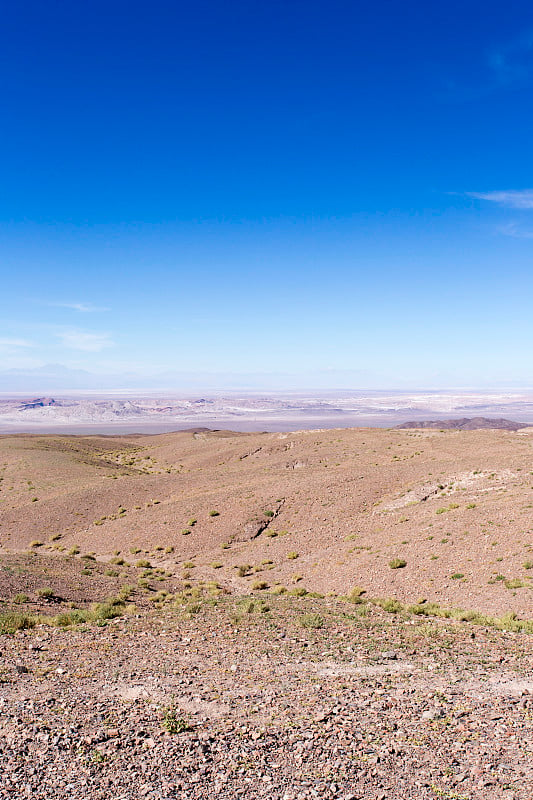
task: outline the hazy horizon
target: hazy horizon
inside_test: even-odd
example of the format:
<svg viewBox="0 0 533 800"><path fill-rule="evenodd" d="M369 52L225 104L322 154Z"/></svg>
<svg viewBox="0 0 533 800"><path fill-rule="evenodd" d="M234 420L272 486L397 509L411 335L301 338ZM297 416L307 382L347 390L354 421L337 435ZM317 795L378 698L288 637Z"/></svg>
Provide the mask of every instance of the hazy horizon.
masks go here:
<svg viewBox="0 0 533 800"><path fill-rule="evenodd" d="M204 393L155 391L118 393L96 391L90 392L64 392L32 402L32 398L22 393L17 396L0 393L0 432L7 433L155 433L198 427L251 431L284 431L325 428L370 427L391 427L406 422L487 417L493 419L506 419L523 424L533 424L533 390L523 392L509 391L475 392L466 390L444 391L401 391L367 390L308 392L221 391Z"/></svg>

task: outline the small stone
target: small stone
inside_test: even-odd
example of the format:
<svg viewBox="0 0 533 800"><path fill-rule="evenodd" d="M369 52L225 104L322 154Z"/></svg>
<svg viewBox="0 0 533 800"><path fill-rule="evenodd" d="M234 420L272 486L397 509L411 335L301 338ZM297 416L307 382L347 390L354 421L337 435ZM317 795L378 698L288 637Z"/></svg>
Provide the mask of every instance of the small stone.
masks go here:
<svg viewBox="0 0 533 800"><path fill-rule="evenodd" d="M20 664L16 664L18 665L15 665L16 672L19 674L27 674L28 672L28 668L24 665Z"/></svg>
<svg viewBox="0 0 533 800"><path fill-rule="evenodd" d="M422 717L423 720L435 720L443 717L443 711L437 708L433 708L427 710L423 712Z"/></svg>

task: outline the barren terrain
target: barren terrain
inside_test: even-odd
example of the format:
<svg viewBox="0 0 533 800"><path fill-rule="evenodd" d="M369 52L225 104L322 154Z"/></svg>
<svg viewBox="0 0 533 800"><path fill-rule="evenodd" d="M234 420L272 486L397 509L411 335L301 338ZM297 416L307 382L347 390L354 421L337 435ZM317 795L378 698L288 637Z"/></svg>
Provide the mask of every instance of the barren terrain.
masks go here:
<svg viewBox="0 0 533 800"><path fill-rule="evenodd" d="M533 430L335 429L253 434L198 429L154 436L0 436L0 626L3 771L0 796L164 798L244 797L301 798L531 798L533 692Z"/></svg>
<svg viewBox="0 0 533 800"><path fill-rule="evenodd" d="M55 432L79 434L96 433L157 433L199 426L246 431L289 431L298 429L322 427L331 428L368 426L387 427L408 421L412 423L425 420L488 416L494 419L505 417L523 424L533 422L533 395L531 391L476 392L472 391L431 391L421 392L360 390L316 393L250 392L188 396L171 393L140 395L132 392L125 395L105 393L74 393L50 396L0 395L0 432L12 433L25 432Z"/></svg>

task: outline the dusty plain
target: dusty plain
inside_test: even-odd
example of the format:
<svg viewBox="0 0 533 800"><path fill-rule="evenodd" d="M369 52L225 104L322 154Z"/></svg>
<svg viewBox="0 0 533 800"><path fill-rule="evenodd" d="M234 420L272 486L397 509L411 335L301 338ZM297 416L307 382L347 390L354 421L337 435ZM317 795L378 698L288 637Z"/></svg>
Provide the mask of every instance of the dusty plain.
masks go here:
<svg viewBox="0 0 533 800"><path fill-rule="evenodd" d="M198 429L171 434L114 436L11 435L0 437L0 746L2 754L0 797L235 798L511 798L533 797L533 428L515 431L357 428L254 434Z"/></svg>

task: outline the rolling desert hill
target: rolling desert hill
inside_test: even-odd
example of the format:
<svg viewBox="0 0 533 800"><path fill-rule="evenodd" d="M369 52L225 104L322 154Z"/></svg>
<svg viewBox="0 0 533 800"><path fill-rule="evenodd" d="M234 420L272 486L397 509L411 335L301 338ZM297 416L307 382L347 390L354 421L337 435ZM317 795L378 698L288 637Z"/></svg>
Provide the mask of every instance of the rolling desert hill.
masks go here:
<svg viewBox="0 0 533 800"><path fill-rule="evenodd" d="M387 800L439 800L530 800L532 783L533 639L533 430L343 429L251 434L197 427L177 433L121 436L7 435L0 439L0 796L66 800L106 800L111 794L122 800L258 800Z"/></svg>
<svg viewBox="0 0 533 800"><path fill-rule="evenodd" d="M344 595L357 585L374 597L393 597L406 604L422 600L499 615L512 612L521 617L533 617L533 430L423 430L346 429L250 434L196 429L169 434L118 436L52 436L12 435L0 437L0 546L2 554L32 552L58 560L70 552L78 559L89 553L104 565L116 558L131 566L143 560L177 578L216 581L230 593L295 590Z"/></svg>

